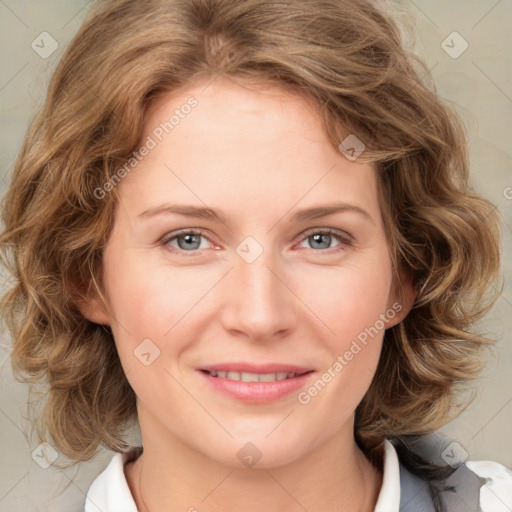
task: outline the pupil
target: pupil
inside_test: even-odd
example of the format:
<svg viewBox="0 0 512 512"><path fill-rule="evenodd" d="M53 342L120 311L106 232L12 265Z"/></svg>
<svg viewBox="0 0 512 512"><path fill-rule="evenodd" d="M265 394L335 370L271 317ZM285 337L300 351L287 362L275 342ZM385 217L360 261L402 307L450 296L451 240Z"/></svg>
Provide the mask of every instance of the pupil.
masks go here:
<svg viewBox="0 0 512 512"><path fill-rule="evenodd" d="M329 244L330 236L329 234L316 234L314 235L313 236L314 242L317 243L317 242L321 244L322 243L321 239L325 237L328 241L326 246L324 242L324 247L322 248L328 248Z"/></svg>
<svg viewBox="0 0 512 512"><path fill-rule="evenodd" d="M181 237L185 240L185 248L191 248L190 242L193 244L195 242L197 245L198 241L196 240L194 241L194 238L198 238L197 235L191 234L186 234ZM182 248L184 247L179 247ZM196 248L198 247L193 247Z"/></svg>

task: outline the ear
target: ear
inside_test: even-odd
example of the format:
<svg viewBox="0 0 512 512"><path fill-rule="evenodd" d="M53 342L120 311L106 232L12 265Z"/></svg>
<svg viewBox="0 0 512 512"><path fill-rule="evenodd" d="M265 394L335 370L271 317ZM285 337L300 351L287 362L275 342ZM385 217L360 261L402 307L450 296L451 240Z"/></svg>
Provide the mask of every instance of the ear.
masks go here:
<svg viewBox="0 0 512 512"><path fill-rule="evenodd" d="M90 286L87 292L77 300L77 306L84 317L93 323L110 326L110 317L103 301L99 296L97 291L94 287Z"/></svg>
<svg viewBox="0 0 512 512"><path fill-rule="evenodd" d="M395 316L386 320L386 329L394 326L400 323L408 314L412 308L418 294L418 290L414 284L410 276L400 267L399 272L399 282L396 282L396 278L394 275L394 281L391 290L388 302L388 308L396 312Z"/></svg>

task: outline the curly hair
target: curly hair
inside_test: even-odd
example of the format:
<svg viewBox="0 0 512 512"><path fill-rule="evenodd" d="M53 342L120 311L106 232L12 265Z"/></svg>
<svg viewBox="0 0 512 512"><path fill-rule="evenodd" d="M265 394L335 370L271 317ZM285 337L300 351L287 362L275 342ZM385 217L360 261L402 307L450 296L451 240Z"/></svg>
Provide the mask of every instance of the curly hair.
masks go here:
<svg viewBox="0 0 512 512"><path fill-rule="evenodd" d="M494 342L474 331L474 324L486 314L499 294L494 285L500 266L500 218L495 206L472 190L464 129L460 120L437 96L434 86L425 81L430 73L404 42L403 31L389 12L373 0L280 0L104 0L96 2L62 57L50 83L46 100L30 125L14 167L11 185L4 199L0 243L2 259L12 275L13 284L2 296L1 314L13 338L12 365L19 380L45 383L46 397L39 423L41 436L49 433L56 447L74 461L89 460L100 445L116 451L126 450L126 426L136 418L136 397L123 372L110 329L84 319L77 304L92 289L102 296L102 253L109 236L119 198L115 189L100 199L97 192L137 150L148 109L159 97L202 78L228 77L250 86L269 81L299 93L317 106L330 142L337 148L349 133L357 136L366 146L358 161L376 162L380 203L397 287L403 270L418 288L418 297L405 320L385 332L381 357L371 386L356 410L355 434L370 457L385 440L430 433L454 417L470 402L461 393L483 368L482 348Z"/></svg>

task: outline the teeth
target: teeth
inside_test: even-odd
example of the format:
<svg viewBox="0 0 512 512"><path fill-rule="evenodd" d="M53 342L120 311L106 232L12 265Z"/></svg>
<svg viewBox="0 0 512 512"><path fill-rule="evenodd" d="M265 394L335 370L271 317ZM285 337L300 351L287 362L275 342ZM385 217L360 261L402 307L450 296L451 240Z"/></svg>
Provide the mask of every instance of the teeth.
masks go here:
<svg viewBox="0 0 512 512"><path fill-rule="evenodd" d="M240 380L244 382L258 382L259 380L259 375L254 373L241 372L241 378Z"/></svg>
<svg viewBox="0 0 512 512"><path fill-rule="evenodd" d="M259 382L272 382L276 380L276 375L274 374L259 374Z"/></svg>
<svg viewBox="0 0 512 512"><path fill-rule="evenodd" d="M220 378L226 378L232 380L246 382L271 382L283 380L292 378L297 375L294 373L279 372L275 373L262 374L246 372L238 372L232 371L228 372L224 371L210 371L210 375Z"/></svg>

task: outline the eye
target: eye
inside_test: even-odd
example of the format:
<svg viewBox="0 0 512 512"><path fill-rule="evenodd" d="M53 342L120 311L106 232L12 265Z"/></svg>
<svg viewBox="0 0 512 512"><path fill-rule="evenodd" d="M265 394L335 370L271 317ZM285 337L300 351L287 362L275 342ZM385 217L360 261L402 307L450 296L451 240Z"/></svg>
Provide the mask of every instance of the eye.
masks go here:
<svg viewBox="0 0 512 512"><path fill-rule="evenodd" d="M201 245L201 238L208 239L201 230L184 230L177 233L172 233L162 239L161 244L167 247L174 249L173 252L176 252L192 256L198 251L202 249L206 249L207 247ZM178 247L172 244L175 240L178 246ZM192 254L185 254L190 253Z"/></svg>
<svg viewBox="0 0 512 512"><path fill-rule="evenodd" d="M328 252L330 254L339 252L352 245L352 239L348 234L329 228L314 228L304 234L302 240L310 244L311 248L316 249L321 249L325 252L326 249L335 249ZM334 247L330 247L331 243L334 239L338 239L341 243Z"/></svg>
<svg viewBox="0 0 512 512"><path fill-rule="evenodd" d="M339 232L330 228L314 228L303 234L301 240L310 243L312 249L322 249L316 252L326 252L330 254L339 252L352 245L352 237L346 233ZM161 240L161 245L169 249L173 252L189 256L199 255L199 251L208 248L208 244L201 244L201 239L209 240L202 230L193 230L189 229L171 233ZM341 242L333 248L330 244L336 239Z"/></svg>

